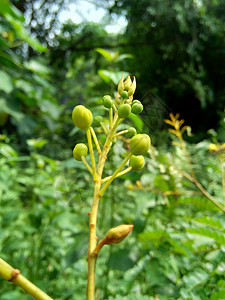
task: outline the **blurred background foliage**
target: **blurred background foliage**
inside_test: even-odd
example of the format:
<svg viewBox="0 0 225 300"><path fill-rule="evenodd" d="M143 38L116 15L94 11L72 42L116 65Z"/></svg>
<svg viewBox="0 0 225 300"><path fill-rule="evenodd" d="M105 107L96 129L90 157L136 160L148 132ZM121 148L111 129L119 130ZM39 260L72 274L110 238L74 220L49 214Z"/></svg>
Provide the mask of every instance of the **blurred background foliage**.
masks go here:
<svg viewBox="0 0 225 300"><path fill-rule="evenodd" d="M115 181L100 203L98 230L99 238L103 237L110 227L125 223L131 223L135 225L132 235L120 245L103 249L97 264L97 299L121 300L146 299L160 299L213 300L225 298L224 270L225 242L225 222L224 213L218 209L186 175L193 174L210 195L223 205L225 180L224 169L225 113L225 37L224 16L225 4L223 0L206 1L182 0L169 1L127 0L111 1L95 0L94 5L105 9L105 17L101 23L87 22L77 23L60 21L60 13L74 2L76 6L83 1L56 0L14 1L1 0L0 11L0 201L1 205L0 232L1 236L0 247L1 256L12 265L20 269L22 273L56 299L85 299L88 231L88 214L92 198L92 185L90 176L83 165L72 158L72 150L75 144L84 141L85 137L72 125L71 112L76 104L86 104L95 115L106 113L101 103L103 94L114 94L116 85L123 74L137 77L137 88L135 97L143 102L145 109L140 118L127 120L127 124L149 133L154 144L146 157L146 168L137 174L132 172ZM171 113L179 113L192 128L193 136L184 135L186 148L180 147L175 136L168 133L168 126L162 121ZM127 146L127 140L120 139L113 149L107 162L105 176L110 175L121 160ZM1 300L31 299L18 288L0 279L1 283L0 296ZM126 27L119 32L109 33L106 26L110 21L122 16L126 21ZM104 142L104 135L99 131L100 144ZM214 142L214 151L209 151L210 146Z"/></svg>

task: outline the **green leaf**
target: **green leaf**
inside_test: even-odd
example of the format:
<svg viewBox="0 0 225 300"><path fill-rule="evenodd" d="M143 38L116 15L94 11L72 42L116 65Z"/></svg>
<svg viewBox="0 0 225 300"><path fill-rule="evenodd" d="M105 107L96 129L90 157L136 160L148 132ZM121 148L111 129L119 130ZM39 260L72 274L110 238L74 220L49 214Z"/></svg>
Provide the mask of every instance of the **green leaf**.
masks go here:
<svg viewBox="0 0 225 300"><path fill-rule="evenodd" d="M113 58L113 54L112 54L108 51L102 48L96 48L95 51L99 53L105 58L109 61L112 61L114 57Z"/></svg>
<svg viewBox="0 0 225 300"><path fill-rule="evenodd" d="M156 177L155 175L154 185L155 187L160 189L161 191L165 192L169 190L169 187L167 183L162 176L158 175Z"/></svg>
<svg viewBox="0 0 225 300"><path fill-rule="evenodd" d="M0 112L3 112L13 116L15 119L20 120L24 117L24 115L21 111L20 108L20 104L19 104L17 99L11 99L7 100L4 98L0 98Z"/></svg>
<svg viewBox="0 0 225 300"><path fill-rule="evenodd" d="M71 266L72 264L80 259L86 255L88 251L88 234L83 232L78 233L80 234L74 235L74 242L69 248L65 256L65 262L66 266Z"/></svg>
<svg viewBox="0 0 225 300"><path fill-rule="evenodd" d="M3 156L8 158L13 156L14 157L18 156L16 151L10 146L6 144L2 144L1 142L0 147L0 152Z"/></svg>
<svg viewBox="0 0 225 300"><path fill-rule="evenodd" d="M43 63L42 63L36 59L32 59L29 61L24 63L25 67L29 70L40 75L46 75L50 74L51 70Z"/></svg>
<svg viewBox="0 0 225 300"><path fill-rule="evenodd" d="M194 219L193 222L196 222L201 224L206 225L219 229L223 231L225 231L225 229L223 225L220 220L209 216L205 216L203 217L199 217Z"/></svg>
<svg viewBox="0 0 225 300"><path fill-rule="evenodd" d="M221 233L215 230L214 230L207 228L186 228L186 231L192 234L198 234L198 235L207 237L212 239L216 242L220 244L220 245L225 244L225 238L224 233L221 232Z"/></svg>
<svg viewBox="0 0 225 300"><path fill-rule="evenodd" d="M110 257L108 264L109 268L113 269L122 270L120 271L125 271L129 269L134 265L134 261L129 257L129 252L127 249L123 249L113 253L112 254Z"/></svg>
<svg viewBox="0 0 225 300"><path fill-rule="evenodd" d="M29 139L28 141L27 139L27 144L31 147L36 148L34 149L43 148L46 143L48 143L48 142L47 140L39 139Z"/></svg>
<svg viewBox="0 0 225 300"><path fill-rule="evenodd" d="M225 299L225 289L219 289L221 290L212 293L210 297L210 300L221 300Z"/></svg>
<svg viewBox="0 0 225 300"><path fill-rule="evenodd" d="M140 242L142 242L154 240L159 240L166 236L167 235L165 231L161 230L155 230L151 232L146 232L139 234L139 236L138 237Z"/></svg>
<svg viewBox="0 0 225 300"><path fill-rule="evenodd" d="M2 90L7 93L8 93L12 92L13 88L13 84L11 79L9 75L5 72L0 70L0 90Z"/></svg>
<svg viewBox="0 0 225 300"><path fill-rule="evenodd" d="M133 55L129 54L121 54L114 60L117 62L123 61L125 59L130 58L128 59L132 59L135 57Z"/></svg>
<svg viewBox="0 0 225 300"><path fill-rule="evenodd" d="M44 112L45 112L52 117L52 119L56 120L59 116L61 112L61 110L60 106L57 105L48 100L44 100L40 105L41 110Z"/></svg>
<svg viewBox="0 0 225 300"><path fill-rule="evenodd" d="M24 23L25 19L23 15L15 6L11 4L9 0L1 0L0 11L0 12L3 16L10 15L14 18Z"/></svg>
<svg viewBox="0 0 225 300"><path fill-rule="evenodd" d="M106 83L110 83L111 81L115 84L117 85L119 82L119 81L123 75L124 73L125 77L129 76L129 73L120 71L117 72L113 71L106 70L100 69L102 70L98 70L98 73Z"/></svg>
<svg viewBox="0 0 225 300"><path fill-rule="evenodd" d="M188 275L183 276L182 280L186 285L189 289L191 289L197 285L201 284L204 285L204 284L210 276L209 273L202 269L195 269L194 271L187 274Z"/></svg>
<svg viewBox="0 0 225 300"><path fill-rule="evenodd" d="M129 118L130 119L131 119L135 126L137 130L141 132L143 129L143 122L140 116L136 115L132 113L130 113Z"/></svg>
<svg viewBox="0 0 225 300"><path fill-rule="evenodd" d="M30 36L26 30L25 25L24 27L23 23L25 19L21 12L7 0L1 0L0 12L13 27L15 31L16 35L24 40L31 46L35 49L40 52L43 52L47 50L46 48L39 43L37 39Z"/></svg>

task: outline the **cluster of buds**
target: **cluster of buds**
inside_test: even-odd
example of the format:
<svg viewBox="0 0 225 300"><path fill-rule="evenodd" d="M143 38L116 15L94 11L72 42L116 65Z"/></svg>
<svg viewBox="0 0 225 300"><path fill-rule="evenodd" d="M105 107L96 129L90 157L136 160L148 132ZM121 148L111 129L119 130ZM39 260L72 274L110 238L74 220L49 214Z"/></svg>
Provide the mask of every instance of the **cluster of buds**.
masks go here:
<svg viewBox="0 0 225 300"><path fill-rule="evenodd" d="M136 80L134 76L133 83L129 75L125 81L123 76L118 84L118 88L116 98L114 99L109 95L103 96L103 103L104 107L110 111L111 119L111 125L109 129L105 128L108 126L104 122L103 117L98 115L93 118L91 111L82 105L77 105L74 109L72 114L72 118L75 125L82 130L87 131L91 129L93 133L95 127L102 127L107 135L109 133L116 118L121 122L126 118L132 113L137 115L141 113L143 109L142 103L138 100L133 100L133 96L136 89ZM138 134L135 128L131 127L124 131L123 131L126 135L127 138L130 138L130 153L132 153L129 163L129 167L134 171L140 171L144 166L145 161L143 156L148 150L150 146L151 141L149 136L145 134ZM88 150L87 146L82 143L78 143L75 147L73 151L73 155L76 160L84 162L85 157L87 156ZM112 140L112 144L116 142L116 136L120 133L116 133ZM113 111L114 113L114 121L112 119Z"/></svg>
<svg viewBox="0 0 225 300"><path fill-rule="evenodd" d="M116 97L116 101L119 105L118 112L119 117L122 118L128 118L131 112L132 113L137 115L140 114L143 110L143 106L139 100L134 100L133 102L133 96L136 89L136 80L134 76L133 81L132 83L131 79L129 75L125 81L124 80L124 76L123 76L120 81L118 85L118 92Z"/></svg>
<svg viewBox="0 0 225 300"><path fill-rule="evenodd" d="M93 118L91 111L82 105L77 105L74 109L72 115L72 119L76 127L87 132L88 147L84 143L78 143L73 150L73 156L78 161L82 161L93 176L94 182L99 182L101 183L99 188L98 195L103 196L104 192L115 178L124 174L131 170L135 172L140 171L144 166L145 162L144 155L149 150L151 142L150 137L146 134L137 133L136 129L133 127L117 132L117 126L132 114L139 115L143 109L142 103L138 100L133 100L133 96L136 89L136 81L134 76L133 83L129 76L124 82L124 75L118 85L117 95L114 100L110 95L106 95L101 99L104 106L109 112L109 122L104 122L103 116L98 115ZM122 134L125 134L128 139L130 139L129 146L129 150L120 166L115 171L112 175L102 179L102 172L105 161L107 157L106 156L110 148ZM102 247L107 244L116 244L121 242L133 229L133 225L121 225L114 228L111 228L103 239L96 245L95 249L92 253L97 255ZM106 135L105 143L102 150L95 132L95 127L101 127ZM95 161L96 157L93 149L92 140L94 141L98 154L98 165ZM88 148L91 160L91 167L86 160L86 157L88 153ZM129 166L123 170L123 169L128 162Z"/></svg>

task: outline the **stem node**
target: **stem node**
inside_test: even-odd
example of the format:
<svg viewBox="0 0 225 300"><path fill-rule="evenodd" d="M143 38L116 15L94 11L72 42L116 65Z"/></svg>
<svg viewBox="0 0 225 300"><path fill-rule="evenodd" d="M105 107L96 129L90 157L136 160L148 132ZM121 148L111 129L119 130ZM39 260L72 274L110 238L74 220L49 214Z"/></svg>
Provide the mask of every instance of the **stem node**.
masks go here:
<svg viewBox="0 0 225 300"><path fill-rule="evenodd" d="M13 269L11 275L11 277L8 281L10 282L17 278L20 273L20 270L17 269Z"/></svg>

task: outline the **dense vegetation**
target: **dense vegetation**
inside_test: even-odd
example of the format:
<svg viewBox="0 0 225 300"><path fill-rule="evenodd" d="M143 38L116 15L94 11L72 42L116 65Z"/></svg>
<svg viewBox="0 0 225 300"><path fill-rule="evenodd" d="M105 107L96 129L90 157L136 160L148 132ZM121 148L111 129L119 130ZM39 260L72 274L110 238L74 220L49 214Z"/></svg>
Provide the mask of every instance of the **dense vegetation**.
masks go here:
<svg viewBox="0 0 225 300"><path fill-rule="evenodd" d="M105 248L97 263L97 299L121 300L146 299L195 299L225 299L224 263L225 251L225 220L224 216L225 186L224 146L225 136L224 96L225 56L224 1L158 1L117 1L108 9L110 14L125 14L128 24L125 33L112 36L108 34L102 24L64 24L61 31L57 31L57 14L50 11L51 0L43 1L42 10L43 20L39 19L38 10L34 5L35 1L15 1L1 0L0 11L0 197L1 209L0 228L1 238L0 249L1 257L14 266L20 269L23 274L55 299L85 299L88 238L88 217L92 196L91 177L83 165L72 159L72 150L75 142L83 142L84 136L72 125L71 114L74 105L84 104L92 109L94 115L105 114L102 104L102 94L112 94L122 74L136 76L138 84L136 96L147 107L140 118L126 119L128 124L151 135L153 145L146 157L146 167L139 173L132 172L116 180L107 192L99 209L98 234L101 238L109 228L124 223L134 223L133 234L121 245ZM32 299L12 284L1 279L0 296L1 300ZM121 139L108 158L106 176L114 170L127 146L127 140ZM162 119L166 118L168 126L178 110L186 121L180 128L167 126ZM25 29L24 14L31 17ZM192 126L194 135L190 137L190 127L183 127L186 123ZM50 15L50 29L43 26ZM60 0L55 3L59 6L67 4ZM99 5L106 5L106 1L97 1Z"/></svg>

